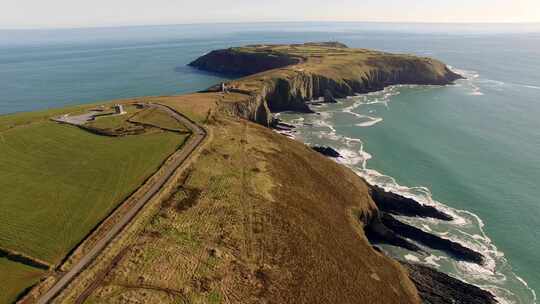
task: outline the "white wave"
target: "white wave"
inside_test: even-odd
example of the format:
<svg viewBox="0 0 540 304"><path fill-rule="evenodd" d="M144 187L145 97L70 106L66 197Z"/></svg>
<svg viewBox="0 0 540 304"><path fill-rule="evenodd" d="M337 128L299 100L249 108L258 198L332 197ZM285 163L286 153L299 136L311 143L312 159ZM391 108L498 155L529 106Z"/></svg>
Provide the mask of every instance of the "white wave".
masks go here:
<svg viewBox="0 0 540 304"><path fill-rule="evenodd" d="M478 81L492 86L502 86L506 85L506 83L502 81L490 79L482 79Z"/></svg>
<svg viewBox="0 0 540 304"><path fill-rule="evenodd" d="M484 94L485 93L481 92L481 88L477 85L475 84L471 81L469 85L470 85L471 89L471 93L470 91L469 95L474 96L483 96Z"/></svg>
<svg viewBox="0 0 540 304"><path fill-rule="evenodd" d="M485 94L479 91L480 90L476 90L472 92L468 95L475 96L482 96Z"/></svg>
<svg viewBox="0 0 540 304"><path fill-rule="evenodd" d="M333 134L334 132L335 134L336 130L332 124L328 121L332 116L332 113L330 112L320 112L319 114L319 118L314 120L313 119L313 124L316 126L330 129Z"/></svg>
<svg viewBox="0 0 540 304"><path fill-rule="evenodd" d="M521 277L516 275L516 278L529 289L530 289L533 295L533 300L535 304L537 301L537 296L535 290L529 287L528 283L522 278Z"/></svg>
<svg viewBox="0 0 540 304"><path fill-rule="evenodd" d="M437 268L441 266L438 262L439 261L445 258L443 257L432 255L430 255L424 259L424 262L425 264L433 266Z"/></svg>
<svg viewBox="0 0 540 304"><path fill-rule="evenodd" d="M519 85L526 88L534 89L539 90L540 90L540 86L526 85Z"/></svg>
<svg viewBox="0 0 540 304"><path fill-rule="evenodd" d="M353 166L361 163L365 161L365 156L358 152L352 150L346 149L338 149L338 153L339 152L341 156L338 160L338 162L339 162L346 165Z"/></svg>
<svg viewBox="0 0 540 304"><path fill-rule="evenodd" d="M378 123L383 121L383 118L373 117L367 116L365 117L370 119L371 120L361 123L355 124L356 126L363 127L369 127L374 125Z"/></svg>
<svg viewBox="0 0 540 304"><path fill-rule="evenodd" d="M433 230L426 224L423 224L422 227L425 231L430 232Z"/></svg>
<svg viewBox="0 0 540 304"><path fill-rule="evenodd" d="M475 71L462 69L456 68L452 66L448 66L450 70L457 74L461 75L467 79L476 79L480 77L480 75L479 73Z"/></svg>
<svg viewBox="0 0 540 304"><path fill-rule="evenodd" d="M356 124L354 125L361 127L369 127L383 121L383 118L379 117L375 117L367 115L363 115L352 111L359 105L362 103L356 103L351 106L345 108L342 110L345 114L346 113L350 114L364 121ZM371 113L376 112L373 110L368 111Z"/></svg>
<svg viewBox="0 0 540 304"><path fill-rule="evenodd" d="M406 260L414 262L419 262L420 260L417 256L410 254L406 254L404 257Z"/></svg>

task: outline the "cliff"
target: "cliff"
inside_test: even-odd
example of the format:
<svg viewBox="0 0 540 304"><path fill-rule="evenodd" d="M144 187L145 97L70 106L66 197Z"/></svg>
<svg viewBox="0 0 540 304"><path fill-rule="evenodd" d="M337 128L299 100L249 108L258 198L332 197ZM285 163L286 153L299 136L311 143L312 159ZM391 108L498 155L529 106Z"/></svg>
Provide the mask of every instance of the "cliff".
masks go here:
<svg viewBox="0 0 540 304"><path fill-rule="evenodd" d="M381 90L390 85L408 84L415 85L448 85L463 77L451 71L443 62L430 58L360 49L351 49L340 43L309 43L300 45L257 45L214 51L195 60L189 65L202 69L216 72L248 75L242 78L214 86L203 92L221 95L218 106L223 112L268 126L287 129L291 126L281 126L273 119L272 112L287 111L311 112L306 101L334 102L338 98ZM427 217L445 221L453 220L451 216L435 208L384 190L375 186L360 187L351 195L364 198L362 202L349 210L361 225L361 235L366 237L372 244L383 243L422 253L426 247L443 251L456 259L482 264L485 258L481 254L450 240L442 238L401 222L392 216ZM284 152L295 144L289 143L278 150L280 161L271 165L272 170L281 174L277 179L282 186L289 185L280 201L287 201L283 208L289 208L296 203L284 197L300 198L308 193L321 199L316 202L305 203L310 209L302 209L301 216L326 214L311 227L326 226L333 213L342 214L344 210L329 212L335 205L325 205L329 200L322 198L329 192L350 193L350 186L342 187L349 175L343 172L329 179L332 174L331 165L318 174L303 172L299 167L294 173L290 170L313 156L307 154L298 159ZM406 287L400 300L417 302L419 297L426 303L497 303L493 295L475 286L467 284L428 267L405 263L409 278L402 277L407 272L388 262L385 267L401 277L398 281L407 286L412 281L419 294L409 294ZM348 242L364 254L357 256L369 264L374 261L366 242ZM327 147L313 147L317 152L329 156L337 156ZM316 195L318 187L298 186L311 180L325 190ZM306 163L303 167L322 168L323 162L318 161ZM348 226L342 218L329 226L342 228ZM396 282L384 278L383 282L390 288L395 288ZM305 218L297 223L304 225L309 221ZM319 249L324 250L328 248L317 242ZM329 272L321 272L319 276L327 276ZM341 234L331 233L335 239ZM290 259L299 258L295 253ZM342 265L346 258L337 262ZM277 137L272 142L281 142ZM295 186L301 190L295 192Z"/></svg>
<svg viewBox="0 0 540 304"><path fill-rule="evenodd" d="M273 124L272 112L288 111L310 112L306 101L322 98L328 102L358 93L365 93L381 90L387 86L400 84L443 85L449 84L462 77L451 71L444 63L430 58L399 54L394 54L364 49L353 49L338 43L309 43L298 45L256 45L212 51L189 64L199 69L223 73L229 73L249 76L226 83L224 86L228 91L244 93L249 97L239 104L227 103L223 105L236 114L264 125ZM223 86L219 85L208 88L208 91L221 91Z"/></svg>

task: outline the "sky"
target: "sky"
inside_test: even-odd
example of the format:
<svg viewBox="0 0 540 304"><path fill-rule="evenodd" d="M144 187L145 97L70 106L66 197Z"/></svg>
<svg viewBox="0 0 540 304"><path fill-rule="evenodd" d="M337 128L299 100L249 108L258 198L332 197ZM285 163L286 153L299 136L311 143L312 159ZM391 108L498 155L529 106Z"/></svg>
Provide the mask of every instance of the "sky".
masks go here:
<svg viewBox="0 0 540 304"><path fill-rule="evenodd" d="M268 0L264 1L250 0L227 0L223 1L199 0L188 1L182 0L7 0L1 0L0 11L0 29L27 28L57 28L176 24L234 22L308 21L408 22L471 22L494 23L508 22L517 23L525 22L540 23L540 0Z"/></svg>

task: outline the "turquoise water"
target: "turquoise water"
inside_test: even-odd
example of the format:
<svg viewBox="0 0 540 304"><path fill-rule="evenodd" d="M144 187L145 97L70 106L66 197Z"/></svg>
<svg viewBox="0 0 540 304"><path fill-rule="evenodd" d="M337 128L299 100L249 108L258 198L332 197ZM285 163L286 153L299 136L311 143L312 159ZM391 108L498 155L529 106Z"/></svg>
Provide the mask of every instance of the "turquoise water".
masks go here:
<svg viewBox="0 0 540 304"><path fill-rule="evenodd" d="M453 261L440 252L431 252L430 257L419 256L386 246L388 252L405 259L422 261L494 291L502 301L510 303L535 303L533 289L540 290L540 140L540 27L536 25L524 26L454 26L379 24L338 24L294 23L285 24L177 26L35 31L0 31L0 113L35 110L93 101L144 95L163 95L196 91L222 80L221 76L198 72L184 65L210 49L243 44L339 40L352 46L431 56L441 59L469 78L447 87L393 87L384 91L343 100L340 104L314 108L320 115L281 114L281 117L298 125L295 135L299 140L334 146L345 156L341 161L372 181L431 204L436 204L457 216L458 220L446 225L436 221L408 220L416 225L467 244L489 255L489 264L483 267Z"/></svg>

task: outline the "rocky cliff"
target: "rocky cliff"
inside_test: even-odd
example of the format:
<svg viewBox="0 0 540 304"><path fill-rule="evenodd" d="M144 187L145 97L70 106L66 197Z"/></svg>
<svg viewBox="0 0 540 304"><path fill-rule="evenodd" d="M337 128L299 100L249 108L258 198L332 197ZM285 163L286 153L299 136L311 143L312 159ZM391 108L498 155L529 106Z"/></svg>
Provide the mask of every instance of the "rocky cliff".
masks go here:
<svg viewBox="0 0 540 304"><path fill-rule="evenodd" d="M241 92L249 96L239 104L227 104L223 105L237 114L264 125L273 124L272 112L287 111L310 112L306 101L322 98L327 101L356 94L377 91L391 85L404 84L435 85L446 85L462 77L453 72L443 63L434 59L409 55L400 55L362 49L351 49L342 44L330 43L311 43L299 45L259 45L213 51L193 61L190 65L199 69L223 73L231 73L249 76L209 88L209 91L219 91L224 89L228 91Z"/></svg>

